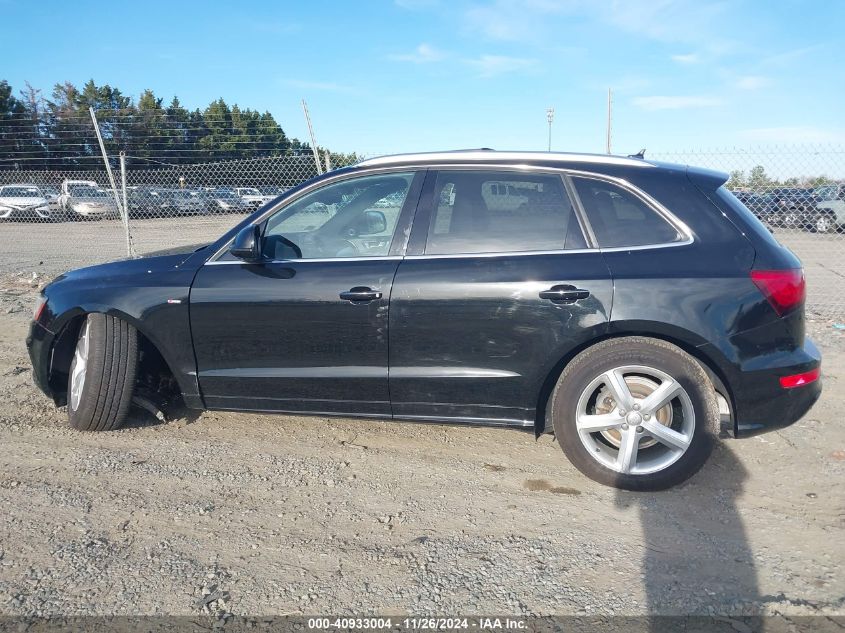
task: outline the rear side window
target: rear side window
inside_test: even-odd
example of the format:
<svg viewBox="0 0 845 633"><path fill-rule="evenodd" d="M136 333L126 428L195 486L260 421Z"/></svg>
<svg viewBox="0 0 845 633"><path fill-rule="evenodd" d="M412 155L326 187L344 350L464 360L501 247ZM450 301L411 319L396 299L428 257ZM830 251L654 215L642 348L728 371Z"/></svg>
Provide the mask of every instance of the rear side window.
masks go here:
<svg viewBox="0 0 845 633"><path fill-rule="evenodd" d="M613 184L594 179L575 177L573 181L577 192L596 237L599 247L606 248L643 246L664 244L681 241L683 237L671 224L649 205L629 191Z"/></svg>
<svg viewBox="0 0 845 633"><path fill-rule="evenodd" d="M425 254L459 254L562 250L586 247L585 242L561 178L554 175L530 174L502 171L456 171L440 171L436 179L434 195L434 211L425 248Z"/></svg>

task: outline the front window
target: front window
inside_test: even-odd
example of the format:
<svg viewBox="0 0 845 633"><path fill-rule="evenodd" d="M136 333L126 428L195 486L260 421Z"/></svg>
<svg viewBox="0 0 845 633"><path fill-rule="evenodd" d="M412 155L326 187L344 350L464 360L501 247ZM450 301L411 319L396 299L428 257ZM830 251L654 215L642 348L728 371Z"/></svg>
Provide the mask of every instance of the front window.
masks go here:
<svg viewBox="0 0 845 633"><path fill-rule="evenodd" d="M350 179L330 184L300 198L284 208L268 220L264 236L264 251L270 258L279 260L300 257L304 259L348 257L368 257L388 255L395 228L414 175L409 172L387 174Z"/></svg>

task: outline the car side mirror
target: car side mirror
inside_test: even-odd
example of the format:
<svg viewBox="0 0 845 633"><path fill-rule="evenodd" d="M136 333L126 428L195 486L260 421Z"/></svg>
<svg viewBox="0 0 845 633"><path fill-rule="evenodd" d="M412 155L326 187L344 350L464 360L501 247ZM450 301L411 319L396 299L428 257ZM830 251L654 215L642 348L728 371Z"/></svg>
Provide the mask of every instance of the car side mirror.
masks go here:
<svg viewBox="0 0 845 633"><path fill-rule="evenodd" d="M375 210L366 210L348 230L349 235L354 237L357 236L376 235L387 231L387 223L386 218L383 212Z"/></svg>
<svg viewBox="0 0 845 633"><path fill-rule="evenodd" d="M241 230L236 236L228 251L234 256L249 263L257 263L262 259L261 238L261 228L257 225L250 225Z"/></svg>

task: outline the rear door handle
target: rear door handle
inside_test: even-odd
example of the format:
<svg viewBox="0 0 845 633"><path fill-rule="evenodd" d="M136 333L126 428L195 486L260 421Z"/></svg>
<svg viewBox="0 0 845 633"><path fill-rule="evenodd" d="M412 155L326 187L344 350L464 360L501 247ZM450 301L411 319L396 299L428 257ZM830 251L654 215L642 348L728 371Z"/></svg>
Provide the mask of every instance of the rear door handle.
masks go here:
<svg viewBox="0 0 845 633"><path fill-rule="evenodd" d="M339 297L343 300L358 303L368 302L382 298L382 293L379 291L375 291L368 287L353 287L348 291L340 292Z"/></svg>
<svg viewBox="0 0 845 633"><path fill-rule="evenodd" d="M577 288L571 285L556 285L547 290L540 291L539 298L550 300L555 303L571 303L588 298L591 294L588 290Z"/></svg>

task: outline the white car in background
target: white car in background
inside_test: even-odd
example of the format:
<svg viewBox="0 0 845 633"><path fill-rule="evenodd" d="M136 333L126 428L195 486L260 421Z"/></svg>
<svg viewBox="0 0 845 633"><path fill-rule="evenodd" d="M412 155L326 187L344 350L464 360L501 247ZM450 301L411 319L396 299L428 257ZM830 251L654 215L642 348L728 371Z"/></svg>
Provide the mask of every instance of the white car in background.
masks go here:
<svg viewBox="0 0 845 633"><path fill-rule="evenodd" d="M275 196L262 194L260 190L254 187L239 187L235 189L235 193L254 209L256 209L275 198Z"/></svg>
<svg viewBox="0 0 845 633"><path fill-rule="evenodd" d="M44 221L49 221L54 219L48 198L37 185L27 184L10 184L0 187L0 219L26 219Z"/></svg>
<svg viewBox="0 0 845 633"><path fill-rule="evenodd" d="M62 184L62 191L60 200L67 219L98 219L118 217L119 213L112 194L98 187L95 181L64 180Z"/></svg>

